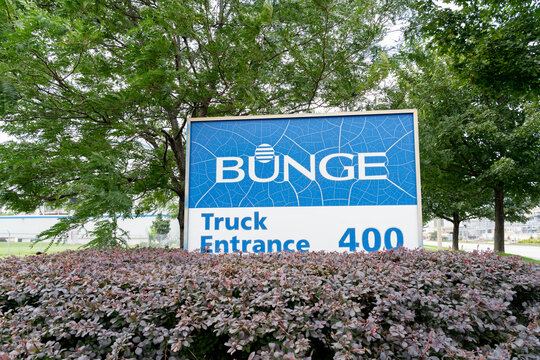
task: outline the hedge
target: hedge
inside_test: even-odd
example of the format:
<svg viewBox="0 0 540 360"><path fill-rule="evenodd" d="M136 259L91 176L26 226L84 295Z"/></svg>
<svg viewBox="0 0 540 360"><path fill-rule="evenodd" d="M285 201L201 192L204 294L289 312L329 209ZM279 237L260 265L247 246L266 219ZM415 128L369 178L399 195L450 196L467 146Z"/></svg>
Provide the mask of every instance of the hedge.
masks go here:
<svg viewBox="0 0 540 360"><path fill-rule="evenodd" d="M540 357L539 322L540 286L538 265L525 263L516 257L500 257L490 253L431 252L420 250L401 250L371 253L320 253L232 254L220 255L192 253L169 249L71 250L60 254L0 259L0 359L340 359L527 359Z"/></svg>

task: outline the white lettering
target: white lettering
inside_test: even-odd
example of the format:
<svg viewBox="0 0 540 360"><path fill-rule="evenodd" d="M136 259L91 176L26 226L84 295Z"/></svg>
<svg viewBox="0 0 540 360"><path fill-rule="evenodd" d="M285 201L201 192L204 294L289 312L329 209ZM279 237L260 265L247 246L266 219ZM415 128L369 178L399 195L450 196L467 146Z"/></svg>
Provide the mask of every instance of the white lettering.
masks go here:
<svg viewBox="0 0 540 360"><path fill-rule="evenodd" d="M273 175L267 178L260 178L256 175L255 170L255 157L249 157L248 161L248 165L249 177L254 181L262 183L269 182L270 182L276 179L279 174L279 157L275 155L274 160L274 171Z"/></svg>
<svg viewBox="0 0 540 360"><path fill-rule="evenodd" d="M216 183L232 183L241 181L245 176L245 172L241 168L244 162L242 158L236 157L216 157ZM235 178L231 178L225 179L223 175L224 175L224 171L232 171L237 173L237 176ZM235 161L237 165L226 167L224 167L224 161Z"/></svg>
<svg viewBox="0 0 540 360"><path fill-rule="evenodd" d="M319 165L319 170L322 176L329 180L338 181L344 181L354 179L354 166L344 166L343 169L347 171L347 176L343 177L338 177L330 175L327 170L327 165L328 161L334 158L339 157L343 157L351 160L355 157L351 154L337 153L328 155L322 159Z"/></svg>
<svg viewBox="0 0 540 360"><path fill-rule="evenodd" d="M321 176L332 181L344 181L356 179L361 180L388 180L388 170L387 166L388 160L385 152L373 152L371 153L360 153L356 154L340 153L330 154L321 159L318 168ZM216 183L234 183L242 181L245 177L247 171L251 180L260 183L266 183L271 182L277 179L280 173L280 158L283 157L283 181L290 181L290 171L291 167L311 181L315 181L317 168L315 155L311 154L309 158L309 167L306 167L288 155L280 156L273 156L274 166L272 175L266 178L259 177L256 173L256 157L252 156L248 157L248 170L241 169L244 165L244 160L239 157L216 157ZM344 165L340 159L341 166L340 173L333 175L329 174L328 169L328 162L336 158L345 158L350 165ZM367 174L367 168L381 168L385 171L378 171L378 174L370 175ZM353 163L357 155L358 173L356 173L356 164ZM368 163L369 158L378 158L384 158L384 160L376 160L372 159ZM224 178L227 173L228 177Z"/></svg>
<svg viewBox="0 0 540 360"><path fill-rule="evenodd" d="M289 166L291 166L297 170L309 179L315 182L315 175L316 177L315 170L316 170L315 163L315 155L310 155L310 170L308 170L296 161L286 154L284 157L284 181L289 181Z"/></svg>
<svg viewBox="0 0 540 360"><path fill-rule="evenodd" d="M388 170L386 166L387 157L386 159L386 153L382 152L375 152L373 153L359 153L358 156L359 174L358 178L361 180L384 180L388 179ZM383 175L367 175L365 169L369 167L381 167L385 169L386 173ZM384 157L386 160L383 162L366 163L366 157Z"/></svg>

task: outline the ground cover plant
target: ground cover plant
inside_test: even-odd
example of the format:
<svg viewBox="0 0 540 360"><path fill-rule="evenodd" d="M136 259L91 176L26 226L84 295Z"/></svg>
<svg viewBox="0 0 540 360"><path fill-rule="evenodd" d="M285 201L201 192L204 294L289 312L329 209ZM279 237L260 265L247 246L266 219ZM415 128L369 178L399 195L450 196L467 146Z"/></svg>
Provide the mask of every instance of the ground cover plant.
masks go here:
<svg viewBox="0 0 540 360"><path fill-rule="evenodd" d="M370 359L508 359L540 356L540 329L538 320L540 300L539 266L513 257L499 257L492 253L432 252L421 250L401 250L372 253L324 253L234 254L220 255L192 253L169 249L70 250L59 254L0 259L0 359L97 359L353 359L357 358Z"/></svg>

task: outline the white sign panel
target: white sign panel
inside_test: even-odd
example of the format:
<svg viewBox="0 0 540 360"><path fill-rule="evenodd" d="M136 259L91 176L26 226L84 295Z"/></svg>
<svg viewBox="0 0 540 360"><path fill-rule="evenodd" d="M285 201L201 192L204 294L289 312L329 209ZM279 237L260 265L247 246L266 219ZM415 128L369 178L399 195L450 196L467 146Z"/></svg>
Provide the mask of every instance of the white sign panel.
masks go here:
<svg viewBox="0 0 540 360"><path fill-rule="evenodd" d="M188 126L188 151L186 184L186 236L188 249L217 253L240 252L319 251L374 251L395 248L399 246L414 248L421 246L421 215L417 123L415 110L315 115L214 118L192 119Z"/></svg>

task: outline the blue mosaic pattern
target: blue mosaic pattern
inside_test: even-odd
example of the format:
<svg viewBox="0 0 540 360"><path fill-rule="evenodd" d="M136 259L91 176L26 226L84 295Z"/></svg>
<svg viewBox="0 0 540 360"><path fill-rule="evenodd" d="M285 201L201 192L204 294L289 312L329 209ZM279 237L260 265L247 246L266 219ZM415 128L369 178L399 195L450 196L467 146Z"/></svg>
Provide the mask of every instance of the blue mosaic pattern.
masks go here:
<svg viewBox="0 0 540 360"><path fill-rule="evenodd" d="M401 114L334 116L327 117L251 120L204 121L192 122L190 126L189 208L283 207L316 206L397 205L417 205L416 174L414 144L414 122L412 113ZM354 153L385 152L387 160L388 180L362 180L332 181L322 177L318 169L319 161L327 155L335 153ZM255 156L256 147L264 144L265 149L270 145L276 156L288 155L308 169L311 154L315 154L317 169L315 181L311 180L295 169L291 169L289 181L283 181L283 165L275 181L264 183L253 182L248 175L248 157ZM216 183L216 157L240 157L244 160L243 169L246 175L242 181L234 183ZM355 175L358 171L357 161L341 158L334 158L328 162L328 173L334 176L345 176L344 166L354 166ZM274 160L267 162L255 161L255 172L260 178L269 177L274 173ZM385 172L383 167L366 168L366 175L379 175ZM368 158L365 162L380 162L381 158Z"/></svg>

